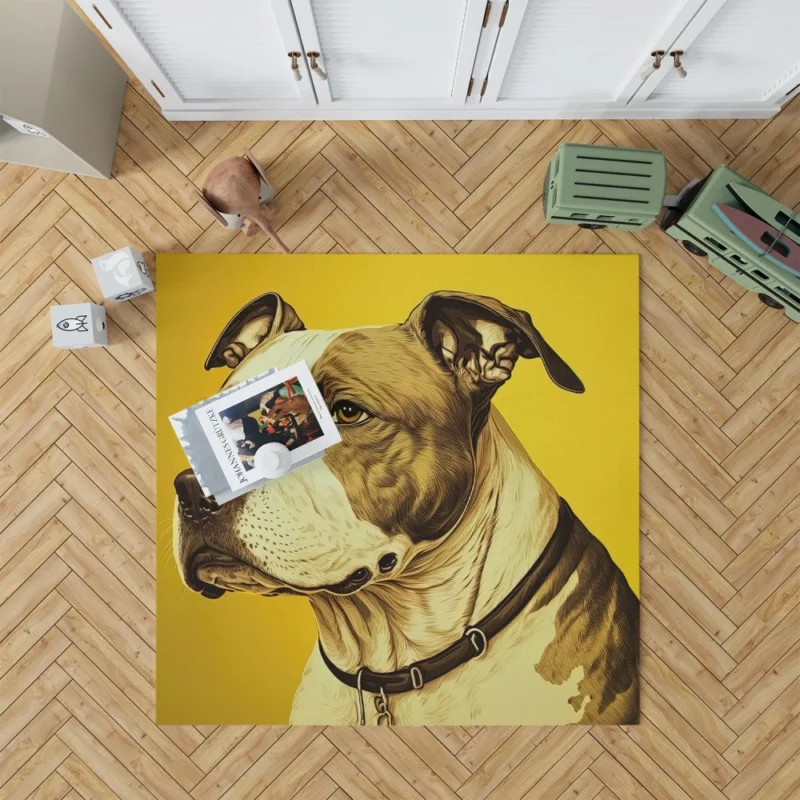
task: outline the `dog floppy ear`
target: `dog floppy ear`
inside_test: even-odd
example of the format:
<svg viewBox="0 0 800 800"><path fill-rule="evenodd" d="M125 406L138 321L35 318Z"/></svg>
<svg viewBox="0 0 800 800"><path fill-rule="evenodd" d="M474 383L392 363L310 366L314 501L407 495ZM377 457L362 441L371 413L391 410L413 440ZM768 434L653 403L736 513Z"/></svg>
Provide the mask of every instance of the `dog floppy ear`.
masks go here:
<svg viewBox="0 0 800 800"><path fill-rule="evenodd" d="M461 292L439 291L429 295L412 311L406 323L422 340L444 366L453 372L459 385L468 393L489 391L490 396L503 382L509 379L518 357L529 358L541 358L549 377L561 388L577 393L584 392L584 385L574 372L549 345L533 324L528 312L511 308L493 298Z"/></svg>
<svg viewBox="0 0 800 800"><path fill-rule="evenodd" d="M212 348L205 362L205 370L223 366L233 369L259 344L266 339L291 331L305 330L305 326L291 305L285 302L277 293L266 293L253 300L238 311L227 324Z"/></svg>

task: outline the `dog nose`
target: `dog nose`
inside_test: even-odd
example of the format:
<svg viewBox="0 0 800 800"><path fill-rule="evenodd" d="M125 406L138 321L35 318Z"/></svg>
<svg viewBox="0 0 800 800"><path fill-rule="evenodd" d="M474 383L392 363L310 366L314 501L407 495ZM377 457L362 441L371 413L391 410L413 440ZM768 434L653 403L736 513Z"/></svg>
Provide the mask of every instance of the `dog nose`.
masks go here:
<svg viewBox="0 0 800 800"><path fill-rule="evenodd" d="M219 506L213 499L205 496L194 473L191 469L187 469L177 475L174 481L175 488L181 512L183 517L193 522L204 522L213 514L219 511Z"/></svg>

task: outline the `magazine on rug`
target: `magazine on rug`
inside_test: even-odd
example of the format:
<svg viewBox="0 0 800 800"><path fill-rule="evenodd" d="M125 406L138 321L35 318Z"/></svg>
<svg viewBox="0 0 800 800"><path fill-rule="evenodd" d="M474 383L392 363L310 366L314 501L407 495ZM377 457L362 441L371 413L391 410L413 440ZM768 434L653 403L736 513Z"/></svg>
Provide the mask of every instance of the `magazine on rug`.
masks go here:
<svg viewBox="0 0 800 800"><path fill-rule="evenodd" d="M205 495L224 503L270 480L260 469L256 455L259 448L268 443L279 443L287 448L291 456L291 470L295 469L322 455L326 448L341 441L336 425L328 410L305 362L299 362L280 370L271 370L227 389L171 416L170 420Z"/></svg>

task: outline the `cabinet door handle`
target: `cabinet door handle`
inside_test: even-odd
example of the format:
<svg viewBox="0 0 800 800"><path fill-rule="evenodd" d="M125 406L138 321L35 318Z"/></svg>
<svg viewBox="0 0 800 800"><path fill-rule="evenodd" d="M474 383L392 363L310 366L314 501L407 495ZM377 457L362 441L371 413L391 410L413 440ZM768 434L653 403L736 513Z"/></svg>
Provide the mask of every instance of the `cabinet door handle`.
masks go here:
<svg viewBox="0 0 800 800"><path fill-rule="evenodd" d="M311 51L306 54L310 61L310 69L323 81L327 81L327 73L317 64L317 59L321 57L320 53L315 51Z"/></svg>
<svg viewBox="0 0 800 800"><path fill-rule="evenodd" d="M299 68L298 59L303 55L299 52L293 51L288 53L291 60L291 70L295 81L302 81L302 75Z"/></svg>
<svg viewBox="0 0 800 800"><path fill-rule="evenodd" d="M681 79L685 79L687 77L687 73L681 62L681 57L685 52L681 50L670 51L670 54L673 58L673 64L676 71L678 75Z"/></svg>
<svg viewBox="0 0 800 800"><path fill-rule="evenodd" d="M643 81L648 79L653 73L661 67L662 60L666 52L659 50L651 52L651 57L653 58L653 62L648 69L645 70L640 76Z"/></svg>

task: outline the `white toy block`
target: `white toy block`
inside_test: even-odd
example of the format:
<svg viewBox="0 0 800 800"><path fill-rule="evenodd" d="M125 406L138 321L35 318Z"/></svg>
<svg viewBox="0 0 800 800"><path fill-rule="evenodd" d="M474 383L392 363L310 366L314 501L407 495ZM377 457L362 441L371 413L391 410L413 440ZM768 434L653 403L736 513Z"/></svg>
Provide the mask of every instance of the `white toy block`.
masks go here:
<svg viewBox="0 0 800 800"><path fill-rule="evenodd" d="M101 306L89 302L76 304L50 306L53 345L58 348L76 349L95 346L104 346L108 344L108 338L106 322L106 310Z"/></svg>
<svg viewBox="0 0 800 800"><path fill-rule="evenodd" d="M145 293L153 291L154 287L145 261L142 254L130 247L126 247L91 260L104 298L119 301L128 300Z"/></svg>

